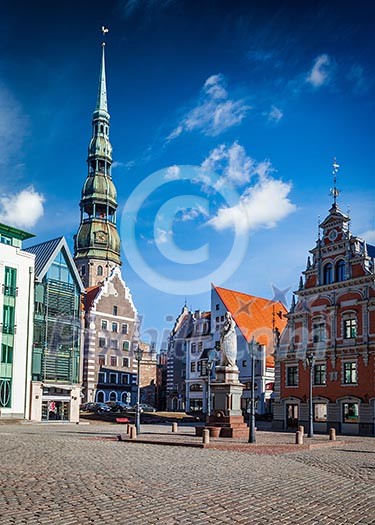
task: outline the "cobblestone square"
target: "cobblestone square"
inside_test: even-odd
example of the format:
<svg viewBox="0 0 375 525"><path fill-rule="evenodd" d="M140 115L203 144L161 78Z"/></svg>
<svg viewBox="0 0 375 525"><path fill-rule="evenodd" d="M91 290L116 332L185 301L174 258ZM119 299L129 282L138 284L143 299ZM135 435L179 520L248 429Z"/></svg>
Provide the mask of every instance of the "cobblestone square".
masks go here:
<svg viewBox="0 0 375 525"><path fill-rule="evenodd" d="M0 425L1 450L0 493L0 524L40 524L69 525L103 524L222 524L227 523L250 524L375 524L375 440L371 438L345 438L346 443L335 447L276 455L253 454L231 451L137 444L131 445L116 441L117 427L113 425ZM160 432L168 432L168 427L161 427Z"/></svg>

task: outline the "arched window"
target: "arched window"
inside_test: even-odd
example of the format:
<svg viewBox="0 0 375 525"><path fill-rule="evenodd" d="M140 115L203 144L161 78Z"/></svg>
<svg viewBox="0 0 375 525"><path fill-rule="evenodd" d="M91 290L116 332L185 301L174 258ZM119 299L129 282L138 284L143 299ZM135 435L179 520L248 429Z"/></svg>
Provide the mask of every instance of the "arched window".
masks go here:
<svg viewBox="0 0 375 525"><path fill-rule="evenodd" d="M104 126L102 125L100 125L100 132L103 133L104 131Z"/></svg>
<svg viewBox="0 0 375 525"><path fill-rule="evenodd" d="M83 277L86 273L86 268L87 267L83 266L81 268L81 274Z"/></svg>
<svg viewBox="0 0 375 525"><path fill-rule="evenodd" d="M103 268L100 264L97 268L97 274L98 276L102 276L103 274Z"/></svg>
<svg viewBox="0 0 375 525"><path fill-rule="evenodd" d="M100 391L98 392L97 393L96 398L97 402L99 402L103 403L104 401L104 392Z"/></svg>
<svg viewBox="0 0 375 525"><path fill-rule="evenodd" d="M346 278L345 260L340 260L337 264L336 271L336 280L339 281L344 281Z"/></svg>
<svg viewBox="0 0 375 525"><path fill-rule="evenodd" d="M113 392L113 390L110 394L110 401L117 401L117 397L116 392Z"/></svg>
<svg viewBox="0 0 375 525"><path fill-rule="evenodd" d="M331 263L329 263L325 265L324 270L324 275L323 280L324 284L329 284L333 282L333 267Z"/></svg>

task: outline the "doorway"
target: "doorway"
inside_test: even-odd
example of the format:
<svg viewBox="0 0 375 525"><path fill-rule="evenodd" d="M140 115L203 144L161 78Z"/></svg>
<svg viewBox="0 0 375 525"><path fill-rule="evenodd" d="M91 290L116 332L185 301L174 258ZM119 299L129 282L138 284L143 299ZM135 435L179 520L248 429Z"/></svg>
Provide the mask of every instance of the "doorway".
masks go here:
<svg viewBox="0 0 375 525"><path fill-rule="evenodd" d="M298 404L286 404L286 423L287 429L291 430L299 428L298 427L299 408Z"/></svg>
<svg viewBox="0 0 375 525"><path fill-rule="evenodd" d="M69 417L70 401L47 400L42 402L42 421L69 421Z"/></svg>

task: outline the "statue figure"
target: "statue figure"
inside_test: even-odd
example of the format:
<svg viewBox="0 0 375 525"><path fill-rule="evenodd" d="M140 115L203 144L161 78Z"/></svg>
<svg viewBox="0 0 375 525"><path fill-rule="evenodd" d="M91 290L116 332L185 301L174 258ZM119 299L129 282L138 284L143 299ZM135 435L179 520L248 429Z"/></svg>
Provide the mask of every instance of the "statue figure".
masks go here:
<svg viewBox="0 0 375 525"><path fill-rule="evenodd" d="M220 362L220 366L226 366L236 368L237 349L237 345L236 324L228 310L225 315L225 321L221 333L220 342L221 358Z"/></svg>

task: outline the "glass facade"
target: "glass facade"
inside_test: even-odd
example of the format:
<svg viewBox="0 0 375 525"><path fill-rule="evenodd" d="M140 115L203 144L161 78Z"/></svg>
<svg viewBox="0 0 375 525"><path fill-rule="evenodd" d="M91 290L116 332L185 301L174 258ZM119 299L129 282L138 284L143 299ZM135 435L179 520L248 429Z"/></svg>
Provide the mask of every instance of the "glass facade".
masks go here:
<svg viewBox="0 0 375 525"><path fill-rule="evenodd" d="M34 336L32 368L32 381L51 381L59 383L77 383L79 378L80 334L80 291L62 249L56 257L41 283L36 284L35 295Z"/></svg>

